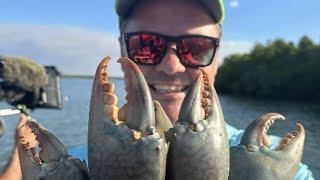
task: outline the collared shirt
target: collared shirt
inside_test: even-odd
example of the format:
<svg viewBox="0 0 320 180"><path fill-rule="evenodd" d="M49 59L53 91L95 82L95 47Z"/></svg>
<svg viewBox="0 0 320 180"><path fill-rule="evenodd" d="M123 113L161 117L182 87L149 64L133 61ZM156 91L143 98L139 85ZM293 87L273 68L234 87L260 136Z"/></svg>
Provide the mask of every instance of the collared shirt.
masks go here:
<svg viewBox="0 0 320 180"><path fill-rule="evenodd" d="M239 130L233 127L226 123L226 128L228 136L230 146L235 146L239 144L244 131L243 130ZM300 162L299 168L295 176L294 175L294 180L314 180L312 173L308 168L307 166L301 163ZM69 154L74 157L85 160L87 163L88 161L87 144L80 146L69 150ZM273 149L276 147L279 142L281 138L280 138L276 136L269 135L271 142L270 148Z"/></svg>

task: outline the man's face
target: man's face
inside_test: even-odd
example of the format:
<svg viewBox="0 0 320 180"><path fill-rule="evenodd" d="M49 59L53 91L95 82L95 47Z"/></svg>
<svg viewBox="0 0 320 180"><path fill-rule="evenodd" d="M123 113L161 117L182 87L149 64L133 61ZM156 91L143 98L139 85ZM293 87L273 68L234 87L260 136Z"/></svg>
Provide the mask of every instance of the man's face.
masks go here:
<svg viewBox="0 0 320 180"><path fill-rule="evenodd" d="M128 20L123 28L123 32L137 32L141 31L154 32L172 36L187 35L187 34L198 35L204 35L218 38L220 33L219 27L212 19L198 4L183 0L153 0L151 1L143 1L136 6L132 15ZM183 100L186 94L186 90L190 87L201 71L197 68L185 67L180 61L175 51L175 44L171 43L167 50L166 54L160 63L156 65L139 65L149 85L153 99L158 100L166 112L173 123L178 120L179 111ZM209 75L211 81L213 84L217 68L217 51L212 64L204 68L204 69ZM128 56L126 50L125 43L121 41L121 48L122 56Z"/></svg>

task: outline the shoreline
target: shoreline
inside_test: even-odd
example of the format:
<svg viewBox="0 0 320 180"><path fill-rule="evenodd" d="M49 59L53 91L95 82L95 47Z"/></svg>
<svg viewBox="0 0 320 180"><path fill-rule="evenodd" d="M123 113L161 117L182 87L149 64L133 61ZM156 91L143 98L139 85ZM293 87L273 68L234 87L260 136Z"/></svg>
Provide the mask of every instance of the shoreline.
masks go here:
<svg viewBox="0 0 320 180"><path fill-rule="evenodd" d="M61 74L61 76L59 77L63 78L78 79L93 79L94 77L94 75L86 74ZM120 76L119 76L107 76L111 79L118 79L120 80L124 78Z"/></svg>

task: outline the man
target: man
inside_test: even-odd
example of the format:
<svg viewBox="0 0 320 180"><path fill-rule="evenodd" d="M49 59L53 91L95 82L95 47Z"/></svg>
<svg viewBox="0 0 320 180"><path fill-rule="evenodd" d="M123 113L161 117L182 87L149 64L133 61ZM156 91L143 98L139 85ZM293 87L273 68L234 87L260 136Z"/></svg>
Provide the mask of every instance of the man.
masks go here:
<svg viewBox="0 0 320 180"><path fill-rule="evenodd" d="M159 101L173 123L177 122L179 110L186 93L186 89L194 82L200 71L198 67L202 67L210 76L211 83L214 83L215 76L217 72L217 60L219 52L219 42L221 38L221 25L224 16L224 12L222 0L116 0L116 8L120 21L120 36L121 55L131 58L138 64L146 79L151 91L152 97ZM227 124L227 129L230 141L230 145L238 145L243 131L239 131ZM301 165L295 179L312 179L312 173L307 169L305 165ZM78 158L87 159L87 146L70 150L70 154ZM191 53L185 53L183 46L193 50ZM144 44L143 49L136 46L140 43Z"/></svg>
<svg viewBox="0 0 320 180"><path fill-rule="evenodd" d="M209 75L211 83L215 83L214 82L218 67L217 61L219 50L218 42L221 41L222 30L221 26L224 16L223 0L142 0L138 1L130 0L118 0L116 6L120 21L120 30L121 36L120 41L121 51L121 55L128 57L138 64L146 79L149 85L152 97L159 101L173 123L177 122L179 110L186 93L186 89L194 82L200 71L198 67L202 67ZM239 144L243 132L227 125L227 130L229 138L229 142L231 146ZM305 165L301 165L294 179L313 179L312 174ZM182 47L186 44L187 49L195 50L190 54L185 54ZM275 145L280 139L276 137L272 137L272 141ZM145 45L152 44L145 48L137 47L137 43ZM166 43L165 50L162 49L161 43ZM205 46L206 42L216 44ZM154 58L150 54L155 56ZM158 50L159 48L163 51Z"/></svg>
<svg viewBox="0 0 320 180"><path fill-rule="evenodd" d="M194 82L200 71L198 67L202 67L209 75L211 83L214 83L215 76L218 68L217 61L219 50L218 42L220 41L222 32L221 25L224 16L224 12L222 0L135 0L116 0L116 8L119 18L121 55L128 57L138 64L146 79L149 85L152 97L160 102L173 124L177 121L179 110L186 93L186 89ZM229 142L231 146L239 144L243 132L227 125L227 130L229 138ZM305 165L301 165L294 179L313 179L312 174ZM87 157L86 151L87 147L81 147L77 149L73 149L70 153L78 157ZM184 45L195 51L190 54L186 54L183 50ZM272 141L274 146L280 139L276 137L272 137Z"/></svg>

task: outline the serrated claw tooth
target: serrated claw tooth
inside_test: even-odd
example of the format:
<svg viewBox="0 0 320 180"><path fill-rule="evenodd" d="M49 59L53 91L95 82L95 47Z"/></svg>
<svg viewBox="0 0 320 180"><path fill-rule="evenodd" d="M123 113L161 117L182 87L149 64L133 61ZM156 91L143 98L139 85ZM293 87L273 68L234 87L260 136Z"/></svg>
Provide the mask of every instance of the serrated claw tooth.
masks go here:
<svg viewBox="0 0 320 180"><path fill-rule="evenodd" d="M204 98L200 101L202 102L202 106L206 107L207 106L211 106L211 100L208 98Z"/></svg>
<svg viewBox="0 0 320 180"><path fill-rule="evenodd" d="M111 119L115 124L118 120L118 108L117 106L105 104L104 107L106 116L110 118L111 118Z"/></svg>
<svg viewBox="0 0 320 180"><path fill-rule="evenodd" d="M293 134L289 133L288 133L284 136L288 138L293 138L295 136Z"/></svg>
<svg viewBox="0 0 320 180"><path fill-rule="evenodd" d="M28 142L24 139L20 139L20 143L24 145Z"/></svg>
<svg viewBox="0 0 320 180"><path fill-rule="evenodd" d="M210 97L210 92L204 90L203 92L202 90L202 95L205 99L206 98Z"/></svg>
<svg viewBox="0 0 320 180"><path fill-rule="evenodd" d="M264 142L260 145L263 146L269 147L271 143L271 142L270 138L266 135L264 135L263 138L262 142Z"/></svg>
<svg viewBox="0 0 320 180"><path fill-rule="evenodd" d="M305 143L304 142L304 129L302 125L298 123L296 125L296 130L294 132L290 133L286 133L285 135L280 141L276 149L278 151L286 150L286 147L293 143L295 141L296 141L301 144Z"/></svg>
<svg viewBox="0 0 320 180"><path fill-rule="evenodd" d="M128 117L127 116L127 104L125 104L119 109L118 118L119 120L125 122L127 122Z"/></svg>
<svg viewBox="0 0 320 180"><path fill-rule="evenodd" d="M105 83L103 84L104 90L105 92L114 93L114 91L115 87L113 83Z"/></svg>
<svg viewBox="0 0 320 180"><path fill-rule="evenodd" d="M115 94L111 93L107 92L109 93L105 93L104 99L104 103L108 105L117 105L118 101L118 98Z"/></svg>
<svg viewBox="0 0 320 180"><path fill-rule="evenodd" d="M276 113L266 113L255 120L247 127L241 140L240 144L246 145L247 146L250 144L268 147L269 143L269 139L267 135L267 133L270 127L274 122L276 120L285 120L284 116L280 114Z"/></svg>

